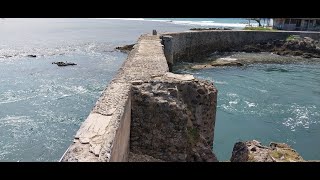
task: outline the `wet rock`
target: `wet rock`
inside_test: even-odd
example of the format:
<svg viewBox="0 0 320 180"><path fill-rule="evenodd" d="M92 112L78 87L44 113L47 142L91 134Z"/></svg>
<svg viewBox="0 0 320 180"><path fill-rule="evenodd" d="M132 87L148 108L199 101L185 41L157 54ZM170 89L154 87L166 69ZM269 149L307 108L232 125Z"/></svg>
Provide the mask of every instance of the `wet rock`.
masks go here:
<svg viewBox="0 0 320 180"><path fill-rule="evenodd" d="M244 45L243 51L246 52L261 52L260 47L259 49L259 45L258 47L256 46L250 45L246 45L245 47Z"/></svg>
<svg viewBox="0 0 320 180"><path fill-rule="evenodd" d="M58 61L60 62L52 62L52 64L55 64L59 66L70 66L77 65L77 64L69 62L64 62Z"/></svg>
<svg viewBox="0 0 320 180"><path fill-rule="evenodd" d="M237 61L218 61L210 64L212 65L210 66L243 66L243 64Z"/></svg>
<svg viewBox="0 0 320 180"><path fill-rule="evenodd" d="M204 89L201 88L197 90L198 93L203 95L204 94L206 93Z"/></svg>
<svg viewBox="0 0 320 180"><path fill-rule="evenodd" d="M312 58L314 56L310 53L303 53L302 56L304 58Z"/></svg>
<svg viewBox="0 0 320 180"><path fill-rule="evenodd" d="M304 54L300 51L294 51L293 50L292 55L296 56L300 56Z"/></svg>
<svg viewBox="0 0 320 180"><path fill-rule="evenodd" d="M304 58L316 58L320 57L320 46L319 41L316 41L309 37L304 37L304 38L293 36L288 36L291 37L286 40L274 40L267 42L263 42L255 44L248 44L244 46L241 46L233 48L233 51L239 52L239 51L252 53L253 52L269 52L283 56L300 56ZM241 66L242 61L233 61L233 63L227 63L224 61L220 61L220 59L215 63L211 63L212 66ZM207 63L206 65L199 66L193 67L191 68L197 69L210 68Z"/></svg>
<svg viewBox="0 0 320 180"><path fill-rule="evenodd" d="M124 53L129 53L133 48L135 44L129 44L131 45L126 45L119 47L114 48L118 50L119 50Z"/></svg>
<svg viewBox="0 0 320 180"><path fill-rule="evenodd" d="M246 143L242 142L238 142L234 145L232 153L232 156L230 160L232 162L247 162L249 158L249 150L246 145Z"/></svg>
<svg viewBox="0 0 320 180"><path fill-rule="evenodd" d="M284 143L271 142L269 146L264 146L259 142L255 140L252 141L240 142L235 143L230 161L233 162L305 162L305 160L293 149L288 145Z"/></svg>
<svg viewBox="0 0 320 180"><path fill-rule="evenodd" d="M244 64L240 62L236 61L220 60L218 61L209 62L206 64L198 64L191 66L191 69L206 69L222 66L243 66Z"/></svg>

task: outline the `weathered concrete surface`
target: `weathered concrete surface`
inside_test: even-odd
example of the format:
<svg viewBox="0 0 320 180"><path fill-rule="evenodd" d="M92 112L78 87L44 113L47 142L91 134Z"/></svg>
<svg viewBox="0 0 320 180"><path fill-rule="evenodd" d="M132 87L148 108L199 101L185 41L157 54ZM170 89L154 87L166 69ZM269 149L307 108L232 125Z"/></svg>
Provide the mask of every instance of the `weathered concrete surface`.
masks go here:
<svg viewBox="0 0 320 180"><path fill-rule="evenodd" d="M180 75L171 73L167 73L163 76L155 77L151 80L134 84L132 87L132 116L131 129L130 148L132 153L151 156L155 158L167 161L217 161L217 159L212 151L213 140L214 136L215 117L217 98L217 91L211 82L199 80L190 75Z"/></svg>
<svg viewBox="0 0 320 180"><path fill-rule="evenodd" d="M116 76L109 84L102 94L88 117L83 123L75 136L74 141L62 158L61 161L89 161L93 162L98 161L108 162L117 161L128 161L131 114L131 98L130 94L131 88L131 83L133 83L137 80L145 80L149 79L153 76L157 76L165 74L168 70L168 68L159 36L151 36L145 35L140 37L138 41L129 54L127 59L118 72Z"/></svg>
<svg viewBox="0 0 320 180"><path fill-rule="evenodd" d="M320 39L320 33L318 32L277 31L259 31L237 30L214 30L210 31L192 31L172 33L166 33L162 35L165 36L169 35L173 37L172 41L173 57L175 62L183 61L190 62L197 62L201 61L210 53L217 51L229 51L232 49L237 49L246 45L254 44L268 41L277 39L284 40L290 35L298 35L302 37L309 37L313 39Z"/></svg>
<svg viewBox="0 0 320 180"><path fill-rule="evenodd" d="M160 76L164 74L169 71L169 69L163 51L163 46L161 43L161 39L157 36L143 36L139 38L138 42L131 51L127 59L124 64L119 70L114 80L116 82L124 83L126 82L130 82L138 80L143 80L141 81L147 80L154 76Z"/></svg>
<svg viewBox="0 0 320 180"><path fill-rule="evenodd" d="M75 136L74 143L72 144L63 158L62 161L78 161L83 162L88 161L92 162L99 161L119 161L126 160L127 158L129 146L129 133L131 118L131 113L130 88L130 84L110 83L99 99L95 106L88 117L83 123Z"/></svg>
<svg viewBox="0 0 320 180"><path fill-rule="evenodd" d="M288 145L284 143L279 143L271 142L269 146L269 147L261 145L261 143L255 140L251 141L241 142L237 142L234 146L231 159L229 160L232 162L305 162L305 160L293 149Z"/></svg>
<svg viewBox="0 0 320 180"><path fill-rule="evenodd" d="M160 36L143 35L133 47L124 63L113 80L108 85L88 117L81 126L75 137L74 141L62 158L62 161L88 161L95 162L100 161L104 162L123 161L204 161L218 161L212 150L215 123L217 96L217 91L211 82L196 79L191 75L180 75L169 73L168 63L172 65L172 48L167 49L167 56L165 53Z"/></svg>

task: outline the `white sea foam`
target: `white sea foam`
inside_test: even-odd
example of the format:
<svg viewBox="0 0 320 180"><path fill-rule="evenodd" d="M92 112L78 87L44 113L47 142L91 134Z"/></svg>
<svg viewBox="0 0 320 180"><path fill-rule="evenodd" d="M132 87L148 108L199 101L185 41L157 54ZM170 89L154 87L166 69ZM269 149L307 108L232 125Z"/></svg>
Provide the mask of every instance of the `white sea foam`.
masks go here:
<svg viewBox="0 0 320 180"><path fill-rule="evenodd" d="M227 96L232 97L238 97L240 96L234 93L227 93Z"/></svg>
<svg viewBox="0 0 320 180"><path fill-rule="evenodd" d="M237 99L233 101L229 101L230 106L231 105L236 104L238 104L239 100L240 99Z"/></svg>
<svg viewBox="0 0 320 180"><path fill-rule="evenodd" d="M267 93L269 91L261 89L256 89L259 91L263 93Z"/></svg>
<svg viewBox="0 0 320 180"><path fill-rule="evenodd" d="M234 58L226 57L224 58L218 58L217 60L231 61L236 61L238 59Z"/></svg>
<svg viewBox="0 0 320 180"><path fill-rule="evenodd" d="M316 108L313 106L302 106L295 104L290 107L291 114L294 116L286 118L284 122L282 124L290 128L292 130L290 131L295 131L297 127L302 127L306 129L309 129L310 125L314 124L318 124L320 122L316 119L320 118L314 117L318 115L310 112L312 112L311 108L312 109Z"/></svg>
<svg viewBox="0 0 320 180"><path fill-rule="evenodd" d="M249 101L244 101L248 106L249 107L255 107L257 105L255 103L247 102Z"/></svg>
<svg viewBox="0 0 320 180"><path fill-rule="evenodd" d="M181 25L195 26L195 25L200 26L204 26L223 27L232 27L243 28L248 24L242 23L220 23L213 21L192 21L184 20L180 21L178 20L174 20L166 19L168 20L154 19L135 18L94 18L93 19L110 20L126 20L145 21L149 21L164 22L176 24ZM256 23L251 23L252 26L258 26L258 24Z"/></svg>
<svg viewBox="0 0 320 180"><path fill-rule="evenodd" d="M235 23L218 23L211 21L213 22L203 21L172 21L171 23L175 24L188 25L192 26L196 25L201 26L211 26L228 27L245 27L246 25L247 24Z"/></svg>
<svg viewBox="0 0 320 180"><path fill-rule="evenodd" d="M227 82L223 81L214 81L215 84L229 84Z"/></svg>
<svg viewBox="0 0 320 180"><path fill-rule="evenodd" d="M8 92L3 92L5 93L0 94L0 104L4 104L11 103L15 102L22 101L37 97L37 95L30 96L25 93L27 92L21 91L14 92L10 91L6 91Z"/></svg>
<svg viewBox="0 0 320 180"><path fill-rule="evenodd" d="M135 21L139 20L138 21L144 20L146 19L140 18L90 18L88 19L93 19L108 20L137 20Z"/></svg>
<svg viewBox="0 0 320 180"><path fill-rule="evenodd" d="M224 104L220 105L222 106L218 106L219 109L219 107L225 111L229 112L233 112L237 110L236 109L231 107L231 106Z"/></svg>
<svg viewBox="0 0 320 180"><path fill-rule="evenodd" d="M19 123L24 124L32 121L29 116L5 116L7 117L0 118L0 124L5 125L10 125L17 126L18 124Z"/></svg>

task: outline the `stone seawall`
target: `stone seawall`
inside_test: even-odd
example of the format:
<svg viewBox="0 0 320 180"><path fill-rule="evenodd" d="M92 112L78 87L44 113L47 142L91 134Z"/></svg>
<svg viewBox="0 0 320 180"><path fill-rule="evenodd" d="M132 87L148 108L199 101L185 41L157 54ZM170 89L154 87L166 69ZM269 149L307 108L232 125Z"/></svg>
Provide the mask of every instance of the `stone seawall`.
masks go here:
<svg viewBox="0 0 320 180"><path fill-rule="evenodd" d="M314 32L296 32L280 31L274 32L252 31L230 31L226 30L220 31L198 31L162 34L161 36L155 35L142 35L130 52L127 59L103 92L93 109L76 134L72 143L63 156L60 161L86 161L95 162L136 161L217 161L212 149L214 133L217 99L217 91L212 82L197 79L190 75L179 75L168 72L176 62L183 61L196 62L214 51L223 51L254 43L259 43L277 39L285 39L290 35L298 35L315 39L320 39L320 33Z"/></svg>
<svg viewBox="0 0 320 180"><path fill-rule="evenodd" d="M270 41L278 39L286 39L290 35L299 35L302 37L309 37L315 39L320 39L320 33L318 32L279 31L259 31L237 30L209 30L207 31L193 31L172 33L168 33L162 34L168 38L168 36L172 36L172 42L168 43L172 48L171 50L173 58L175 62L183 61L188 62L201 62L204 57L211 53L215 51L226 51L247 45L264 42Z"/></svg>
<svg viewBox="0 0 320 180"><path fill-rule="evenodd" d="M217 161L212 151L213 135L215 121L216 101L217 92L212 83L195 79L192 75L177 75L170 73L162 42L159 36L155 35L143 35L139 39L129 54L127 59L119 70L115 77L109 84L102 94L95 106L76 134L73 142L60 161L102 162L137 161ZM161 129L155 126L157 124L164 127Z"/></svg>
<svg viewBox="0 0 320 180"><path fill-rule="evenodd" d="M109 84L100 97L95 106L76 134L73 143L68 149L60 161L89 161L94 162L101 161L105 162L120 161L127 161L129 152L130 125L131 121L131 83L136 80L146 80L151 78L151 76L157 76L165 74L168 70L166 60L163 54L163 49L159 36L149 36L145 35L140 37L137 43L122 66L113 80Z"/></svg>

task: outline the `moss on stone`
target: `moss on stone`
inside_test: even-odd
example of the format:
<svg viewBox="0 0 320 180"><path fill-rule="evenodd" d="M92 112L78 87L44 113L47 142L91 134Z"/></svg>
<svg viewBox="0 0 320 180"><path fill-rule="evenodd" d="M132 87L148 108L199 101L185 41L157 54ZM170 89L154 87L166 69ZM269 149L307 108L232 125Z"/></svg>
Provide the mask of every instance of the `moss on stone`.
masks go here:
<svg viewBox="0 0 320 180"><path fill-rule="evenodd" d="M291 162L300 161L304 161L300 155L298 153L291 149L287 148L280 148L282 149L277 148L269 153L269 155L275 159L276 161Z"/></svg>
<svg viewBox="0 0 320 180"><path fill-rule="evenodd" d="M270 152L270 156L271 156L276 159L279 159L284 155L280 152L275 150Z"/></svg>
<svg viewBox="0 0 320 180"><path fill-rule="evenodd" d="M248 27L250 26L243 28L243 30L251 30L266 31L276 31L278 30L267 27Z"/></svg>
<svg viewBox="0 0 320 180"><path fill-rule="evenodd" d="M193 146L194 146L199 139L200 135L199 134L198 129L194 128L187 128L187 134L189 143Z"/></svg>
<svg viewBox="0 0 320 180"><path fill-rule="evenodd" d="M286 39L286 41L291 41L299 39L297 37L293 35L289 35Z"/></svg>

